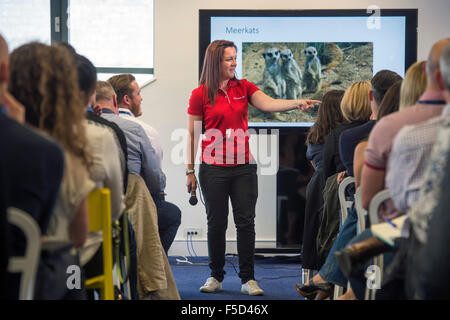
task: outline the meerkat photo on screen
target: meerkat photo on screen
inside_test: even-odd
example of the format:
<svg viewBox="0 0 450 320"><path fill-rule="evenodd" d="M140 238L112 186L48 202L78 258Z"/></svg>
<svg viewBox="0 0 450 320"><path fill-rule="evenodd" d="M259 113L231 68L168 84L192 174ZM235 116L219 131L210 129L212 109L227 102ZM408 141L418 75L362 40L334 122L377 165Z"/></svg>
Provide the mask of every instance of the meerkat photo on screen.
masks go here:
<svg viewBox="0 0 450 320"><path fill-rule="evenodd" d="M265 61L265 69L263 75L263 80L262 84L264 92L273 98L278 99L285 98L286 88L286 84L281 72L281 67L279 63L280 55L280 51L276 47L272 47L266 49L262 55Z"/></svg>
<svg viewBox="0 0 450 320"><path fill-rule="evenodd" d="M302 73L295 59L293 52L288 48L286 48L281 50L280 54L282 63L281 70L283 76L286 83L286 99L300 99L302 95Z"/></svg>
<svg viewBox="0 0 450 320"><path fill-rule="evenodd" d="M306 58L304 65L303 83L304 91L310 93L314 93L318 92L321 88L322 81L321 70L321 65L320 61L318 57L316 48L312 47L307 47L304 51Z"/></svg>

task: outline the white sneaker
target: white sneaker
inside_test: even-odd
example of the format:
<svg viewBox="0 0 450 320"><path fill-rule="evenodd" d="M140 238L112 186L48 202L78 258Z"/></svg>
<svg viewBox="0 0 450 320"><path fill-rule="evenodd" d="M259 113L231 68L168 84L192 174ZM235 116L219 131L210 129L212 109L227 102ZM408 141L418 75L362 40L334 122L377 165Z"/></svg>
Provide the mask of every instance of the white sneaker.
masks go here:
<svg viewBox="0 0 450 320"><path fill-rule="evenodd" d="M264 291L260 288L255 280L249 280L249 281L243 284L242 283L241 291L243 294L247 294L253 296L259 295L263 295L264 293Z"/></svg>
<svg viewBox="0 0 450 320"><path fill-rule="evenodd" d="M209 293L218 292L222 290L222 283L213 277L209 277L211 278L208 278L205 284L201 287L200 288L200 292Z"/></svg>

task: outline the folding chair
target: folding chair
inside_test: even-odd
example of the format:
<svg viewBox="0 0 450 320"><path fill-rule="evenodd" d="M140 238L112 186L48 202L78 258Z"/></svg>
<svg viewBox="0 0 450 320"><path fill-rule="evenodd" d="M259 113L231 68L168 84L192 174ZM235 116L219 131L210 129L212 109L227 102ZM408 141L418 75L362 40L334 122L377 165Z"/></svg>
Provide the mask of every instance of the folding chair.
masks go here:
<svg viewBox="0 0 450 320"><path fill-rule="evenodd" d="M357 212L358 220L357 230L357 234L359 234L366 229L365 222L366 217L368 213L363 207L361 202L360 187L358 187L355 192L355 208Z"/></svg>
<svg viewBox="0 0 450 320"><path fill-rule="evenodd" d="M31 216L18 208L10 207L7 211L8 222L13 225L17 226L24 233L26 240L26 248L24 256L15 256L9 258L8 269L9 273L16 273L21 272L21 276L19 296L19 300L32 300L34 297L34 288L37 270L40 256L41 244L41 234L39 226Z"/></svg>
<svg viewBox="0 0 450 320"><path fill-rule="evenodd" d="M110 192L108 188L103 188L92 191L88 197L89 225L89 232L102 231L103 243L102 249L103 253L103 274L86 280L86 289L100 289L100 296L102 300L114 300L113 275L112 239L111 209L110 200Z"/></svg>
<svg viewBox="0 0 450 320"><path fill-rule="evenodd" d="M338 193L341 210L340 209L341 214L340 218L341 226L343 225L348 215L348 210L351 208L353 201L347 199L347 196L346 191L349 186L355 182L355 181L354 177L349 176L344 179L343 180L339 185ZM337 298L343 294L343 287L335 285L333 299Z"/></svg>
<svg viewBox="0 0 450 320"><path fill-rule="evenodd" d="M380 205L385 201L391 198L390 193L388 189L384 189L376 194L372 199L369 206L369 212L368 210L370 223L372 225L379 223L378 213ZM380 273L379 280L381 284L382 278L382 273L384 265L383 254L381 254L373 258L374 264L379 267ZM366 287L365 300L374 300L377 288L370 289ZM366 278L368 275L366 273Z"/></svg>

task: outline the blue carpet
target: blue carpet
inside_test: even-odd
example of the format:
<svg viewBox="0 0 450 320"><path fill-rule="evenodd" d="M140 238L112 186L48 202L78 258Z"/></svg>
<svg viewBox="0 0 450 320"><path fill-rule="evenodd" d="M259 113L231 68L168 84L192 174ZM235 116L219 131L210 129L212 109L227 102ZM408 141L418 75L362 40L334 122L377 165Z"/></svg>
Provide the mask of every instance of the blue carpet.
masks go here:
<svg viewBox="0 0 450 320"><path fill-rule="evenodd" d="M293 285L301 280L301 267L299 259L294 257L255 257L255 277L259 285L265 292L264 296L251 296L245 295L240 292L241 286L241 282L238 276L238 257L227 255L225 269L226 273L225 278L222 284L223 291L216 293L201 293L199 289L210 275L210 271L207 257L189 257L187 260L193 264L176 262L185 259L181 257L169 257L169 261L176 284L182 300L304 300L295 290Z"/></svg>

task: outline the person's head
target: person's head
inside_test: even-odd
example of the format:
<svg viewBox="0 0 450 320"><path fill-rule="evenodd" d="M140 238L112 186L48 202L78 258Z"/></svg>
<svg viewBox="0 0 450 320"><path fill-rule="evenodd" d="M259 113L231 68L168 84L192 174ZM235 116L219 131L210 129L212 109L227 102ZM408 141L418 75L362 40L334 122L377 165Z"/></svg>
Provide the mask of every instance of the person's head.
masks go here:
<svg viewBox="0 0 450 320"><path fill-rule="evenodd" d="M141 104L143 100L140 93L140 88L134 76L130 74L122 74L111 77L107 80L112 86L117 95L117 102L119 107L128 109L132 112L135 117L142 115Z"/></svg>
<svg viewBox="0 0 450 320"><path fill-rule="evenodd" d="M409 67L401 84L400 97L399 110L401 110L408 107L413 106L426 89L427 85L427 79L425 71L425 61L418 61Z"/></svg>
<svg viewBox="0 0 450 320"><path fill-rule="evenodd" d="M95 103L95 97L97 77L97 72L95 67L89 59L84 56L75 53L74 58L77 69L78 77L78 84L82 94L83 106L91 106L94 101Z"/></svg>
<svg viewBox="0 0 450 320"><path fill-rule="evenodd" d="M444 96L447 103L450 103L450 44L447 44L442 52L442 54L440 58L440 72L437 80L439 88L443 93Z"/></svg>
<svg viewBox="0 0 450 320"><path fill-rule="evenodd" d="M101 108L106 108L111 110L118 114L118 108L116 94L113 88L109 82L105 81L97 81L96 86L96 102L95 104Z"/></svg>
<svg viewBox="0 0 450 320"><path fill-rule="evenodd" d="M77 72L73 65L73 61L69 52L61 47L51 46L36 42L32 42L19 47L12 52L10 58L10 73L9 90L14 97L25 106L25 119L27 123L47 133L58 141L65 150L81 158L87 167L90 161L85 148L86 144L85 130L83 125L85 109L81 107L82 103L78 82Z"/></svg>
<svg viewBox="0 0 450 320"><path fill-rule="evenodd" d="M371 115L371 106L369 98L369 92L371 89L371 83L368 81L360 81L352 84L345 92L341 102L341 109L344 119L349 122L354 121L366 121L370 119Z"/></svg>
<svg viewBox="0 0 450 320"><path fill-rule="evenodd" d="M329 90L323 97L322 102L319 107L317 116L316 120L314 124L309 131L306 139L306 143L317 144L325 143L324 142L330 131L336 127L344 123L344 119L341 110L340 106L342 98L344 94L344 90Z"/></svg>
<svg viewBox="0 0 450 320"><path fill-rule="evenodd" d="M439 87L437 83L437 80L440 67L440 58L443 50L446 45L450 42L450 38L445 38L447 39L442 39L436 42L431 49L426 63L427 88L429 90L439 90Z"/></svg>
<svg viewBox="0 0 450 320"><path fill-rule="evenodd" d="M395 112L399 110L400 94L402 83L401 79L400 81L395 82L387 91L379 107L377 121L381 119L383 117L391 113Z"/></svg>
<svg viewBox="0 0 450 320"><path fill-rule="evenodd" d="M3 38L1 34L0 35L0 97L2 97L6 89L7 84L9 77L9 67L8 46L5 39Z"/></svg>
<svg viewBox="0 0 450 320"><path fill-rule="evenodd" d="M372 115L372 119L377 119L378 110L382 100L388 89L396 82L402 79L398 74L392 71L388 70L381 70L375 74L371 81L371 89L369 94L369 98L371 103Z"/></svg>
<svg viewBox="0 0 450 320"><path fill-rule="evenodd" d="M207 88L207 97L211 100L211 104L215 105L215 100L220 84L224 81L235 78L235 74L237 49L236 45L232 41L224 40L215 40L207 47L203 63L203 67L200 79L200 84L205 84Z"/></svg>

